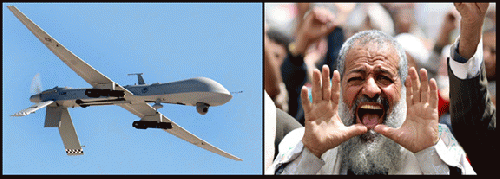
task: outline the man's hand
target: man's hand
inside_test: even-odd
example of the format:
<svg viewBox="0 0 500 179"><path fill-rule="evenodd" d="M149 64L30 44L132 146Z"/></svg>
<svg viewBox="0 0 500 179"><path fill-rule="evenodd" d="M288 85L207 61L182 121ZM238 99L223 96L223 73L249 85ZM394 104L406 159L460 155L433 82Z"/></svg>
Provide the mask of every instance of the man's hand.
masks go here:
<svg viewBox="0 0 500 179"><path fill-rule="evenodd" d="M439 116L438 113L438 100L437 83L433 78L428 82L427 72L424 68L420 70L421 79L420 80L416 71L413 67L411 67L405 85L407 89L407 117L406 119L400 128L394 128L379 124L374 128L375 132L379 133L393 140L410 151L416 153L422 150L435 145L435 143L439 140L438 131Z"/></svg>
<svg viewBox="0 0 500 179"><path fill-rule="evenodd" d="M463 21L470 23L478 23L481 25L483 24L481 23L484 19L489 3L454 3L454 5L458 11L459 11Z"/></svg>
<svg viewBox="0 0 500 179"><path fill-rule="evenodd" d="M305 147L319 158L326 151L339 145L343 142L353 137L367 132L367 128L361 124L357 124L347 127L343 124L338 114L338 106L340 94L340 74L335 69L332 82L332 88L330 88L329 81L329 69L327 65L322 66L322 75L319 70L315 69L313 73L313 77L312 96L313 100L312 104L310 103L307 88L303 87L301 95L302 105L305 115L305 132L302 141Z"/></svg>
<svg viewBox="0 0 500 179"><path fill-rule="evenodd" d="M335 29L334 17L332 13L325 9L321 8L315 8L308 13L306 17L298 28L297 35L295 43L296 47L295 49L295 53L304 54L308 47L312 44L316 42L321 38L326 36L330 33Z"/></svg>
<svg viewBox="0 0 500 179"><path fill-rule="evenodd" d="M467 59L471 58L475 52L480 41L482 27L487 9L490 3L454 3L455 7L459 12L461 16L460 25L460 36L459 55Z"/></svg>

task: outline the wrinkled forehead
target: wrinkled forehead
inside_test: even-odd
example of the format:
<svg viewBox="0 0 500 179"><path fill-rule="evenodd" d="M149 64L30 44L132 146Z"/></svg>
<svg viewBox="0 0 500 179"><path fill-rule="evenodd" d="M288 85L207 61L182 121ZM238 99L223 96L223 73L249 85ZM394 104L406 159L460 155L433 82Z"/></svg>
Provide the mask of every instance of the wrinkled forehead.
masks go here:
<svg viewBox="0 0 500 179"><path fill-rule="evenodd" d="M371 41L367 41L357 40L352 46L347 53L346 58L345 67L346 73L350 69L355 65L364 64L373 65L378 64L382 64L387 67L397 71L399 70L399 56L396 49L391 43L377 40Z"/></svg>

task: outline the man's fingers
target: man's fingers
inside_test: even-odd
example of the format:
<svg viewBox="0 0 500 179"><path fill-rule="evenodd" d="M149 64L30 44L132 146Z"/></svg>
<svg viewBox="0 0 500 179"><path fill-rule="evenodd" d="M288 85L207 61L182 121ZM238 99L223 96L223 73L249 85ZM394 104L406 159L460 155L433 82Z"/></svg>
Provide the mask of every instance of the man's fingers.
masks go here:
<svg viewBox="0 0 500 179"><path fill-rule="evenodd" d="M486 12L488 8L489 4L489 2L485 2L487 3L477 3L477 5L481 12Z"/></svg>
<svg viewBox="0 0 500 179"><path fill-rule="evenodd" d="M453 3L455 7L457 10L458 11L460 12L460 10L461 12L464 7L464 3L459 2L455 2Z"/></svg>
<svg viewBox="0 0 500 179"><path fill-rule="evenodd" d="M332 80L331 95L332 100L332 104L337 105L339 103L340 93L340 75L338 71L336 69L333 74ZM335 105L334 108L335 109L336 109Z"/></svg>
<svg viewBox="0 0 500 179"><path fill-rule="evenodd" d="M369 129L365 126L361 124L356 124L354 125L348 126L346 129L347 137L348 138L344 140L347 140L353 137L358 135L365 134L368 130Z"/></svg>
<svg viewBox="0 0 500 179"><path fill-rule="evenodd" d="M329 34L333 31L335 30L336 26L336 24L332 21L331 21L326 24L325 25L323 29L323 36L327 36Z"/></svg>
<svg viewBox="0 0 500 179"><path fill-rule="evenodd" d="M335 22L333 20L331 21L327 21L326 23L322 24L320 29L318 30L320 30L319 35L319 37L324 37L331 33L331 32L335 30L336 26Z"/></svg>
<svg viewBox="0 0 500 179"><path fill-rule="evenodd" d="M407 78L405 82L406 91L407 103L408 107L412 106L413 104L413 91L411 85L411 77L409 76L407 76Z"/></svg>
<svg viewBox="0 0 500 179"><path fill-rule="evenodd" d="M334 15L328 10L324 8L316 8L309 12L313 14L311 23L315 24L316 28L315 26L316 34L315 32L312 39L315 39L320 38L326 36L332 32L335 28L334 19Z"/></svg>
<svg viewBox="0 0 500 179"><path fill-rule="evenodd" d="M427 72L426 70L422 68L420 71L421 83L420 94L420 98L421 102L426 103L428 99L428 93L429 89L428 84L428 79Z"/></svg>
<svg viewBox="0 0 500 179"><path fill-rule="evenodd" d="M374 131L383 135L392 140L397 141L398 141L397 138L398 135L396 134L398 133L396 128L394 128L381 124L379 124L374 127Z"/></svg>
<svg viewBox="0 0 500 179"><path fill-rule="evenodd" d="M411 76L411 83L412 81L411 87L412 85L413 102L414 103L420 102L420 82L419 77L414 67L411 67L409 71L409 75Z"/></svg>
<svg viewBox="0 0 500 179"><path fill-rule="evenodd" d="M429 95L429 106L432 108L437 108L438 106L439 101L438 94L439 96L438 91L437 84L434 78L432 78L431 80L430 78L429 86L430 90Z"/></svg>
<svg viewBox="0 0 500 179"><path fill-rule="evenodd" d="M330 98L331 93L330 88L330 84L329 69L327 65L323 65L322 68L322 100L329 100Z"/></svg>
<svg viewBox="0 0 500 179"><path fill-rule="evenodd" d="M325 24L329 23L333 21L335 16L334 15L334 14L327 9L322 7L318 7L313 9L314 14L314 18L320 22L320 23Z"/></svg>
<svg viewBox="0 0 500 179"><path fill-rule="evenodd" d="M454 3L454 5L457 10L462 13L474 13L472 12L480 13L484 13L486 12L489 5L489 3L479 3L475 2L477 3Z"/></svg>
<svg viewBox="0 0 500 179"><path fill-rule="evenodd" d="M303 86L302 85L301 94L301 99L302 107L304 111L304 113L308 114L311 109L311 105L309 99L308 91L307 87Z"/></svg>
<svg viewBox="0 0 500 179"><path fill-rule="evenodd" d="M313 72L312 89L312 98L313 103L316 103L322 100L322 96L321 79L321 73L318 69L314 69Z"/></svg>

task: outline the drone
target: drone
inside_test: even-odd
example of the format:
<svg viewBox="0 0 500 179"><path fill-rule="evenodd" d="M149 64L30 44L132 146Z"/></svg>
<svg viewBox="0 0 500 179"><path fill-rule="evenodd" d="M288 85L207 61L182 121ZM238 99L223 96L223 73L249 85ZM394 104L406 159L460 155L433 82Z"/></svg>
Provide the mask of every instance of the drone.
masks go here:
<svg viewBox="0 0 500 179"><path fill-rule="evenodd" d="M31 96L29 100L35 104L30 107L16 113L11 116L25 116L46 107L46 115L44 127L58 127L65 148L66 154L72 156L84 154L70 116L68 108L85 108L91 106L115 105L124 108L141 119L132 123L132 127L139 129L146 129L150 128L163 130L196 146L230 159L241 161L241 159L216 147L192 134L156 110L163 107L162 103L195 106L198 113L202 115L206 115L210 107L220 106L230 101L232 97L231 93L219 83L207 77L197 77L169 83L158 83L146 84L141 73L128 74L138 76L138 84L122 86L116 83L98 71L67 49L55 39L28 18L14 6L7 7L39 40L68 66L88 83L91 84L92 88L73 89L66 87L57 87L43 91L36 89L36 94ZM155 103L151 107L150 103Z"/></svg>

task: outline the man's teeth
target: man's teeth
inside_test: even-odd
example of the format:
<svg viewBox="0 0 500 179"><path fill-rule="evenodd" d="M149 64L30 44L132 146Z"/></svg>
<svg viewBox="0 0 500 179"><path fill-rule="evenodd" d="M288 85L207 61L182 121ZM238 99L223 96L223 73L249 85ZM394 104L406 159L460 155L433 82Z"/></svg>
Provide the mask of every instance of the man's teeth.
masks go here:
<svg viewBox="0 0 500 179"><path fill-rule="evenodd" d="M363 105L359 108L366 109L382 109L380 106L376 105L370 105L367 104Z"/></svg>

